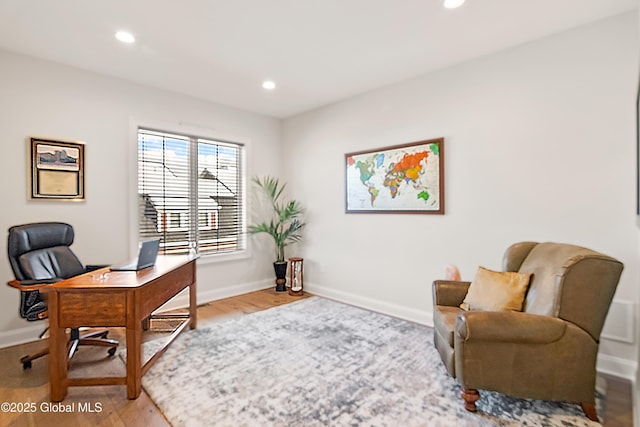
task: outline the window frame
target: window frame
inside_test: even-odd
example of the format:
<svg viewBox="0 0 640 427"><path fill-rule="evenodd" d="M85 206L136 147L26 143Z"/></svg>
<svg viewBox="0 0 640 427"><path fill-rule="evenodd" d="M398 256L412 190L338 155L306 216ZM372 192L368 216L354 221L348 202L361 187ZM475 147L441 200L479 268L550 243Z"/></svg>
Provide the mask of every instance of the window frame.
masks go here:
<svg viewBox="0 0 640 427"><path fill-rule="evenodd" d="M193 127L188 125L160 123L131 119L129 132L131 141L129 154L130 198L130 203L128 207L130 228L129 257L137 255L140 242L138 199L138 134L139 130L146 130L189 137L198 141L202 140L237 145L241 147L241 156L239 165L241 181L239 189L242 195L240 205L240 214L238 218L241 224L238 240L238 250L226 252L209 252L199 253L198 263L223 262L249 258L251 255L247 237L247 213L249 209L250 199L247 193L247 189L251 174L248 168L248 160L250 153L251 141L245 137L203 131L202 127ZM218 228L218 218L214 218L210 215L209 221L211 226L206 230L213 230ZM199 232L202 227L198 226ZM197 154L197 143L195 149Z"/></svg>

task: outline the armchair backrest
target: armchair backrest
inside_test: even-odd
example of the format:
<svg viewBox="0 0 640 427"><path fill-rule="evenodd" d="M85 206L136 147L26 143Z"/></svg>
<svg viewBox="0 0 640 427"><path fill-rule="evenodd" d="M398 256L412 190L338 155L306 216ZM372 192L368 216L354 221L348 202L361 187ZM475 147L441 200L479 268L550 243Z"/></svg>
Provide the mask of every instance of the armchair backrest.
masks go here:
<svg viewBox="0 0 640 427"><path fill-rule="evenodd" d="M85 268L69 247L74 241L74 232L72 226L68 224L56 222L47 222L27 224L11 227L9 231L8 242L8 256L11 267L17 280L40 280L58 278L65 279L83 273Z"/></svg>
<svg viewBox="0 0 640 427"><path fill-rule="evenodd" d="M523 311L534 314L558 317L573 323L585 330L597 341L598 341L624 265L615 259L589 249L568 244L552 243L520 242L508 248L503 259L503 270L532 274L530 285L525 299Z"/></svg>

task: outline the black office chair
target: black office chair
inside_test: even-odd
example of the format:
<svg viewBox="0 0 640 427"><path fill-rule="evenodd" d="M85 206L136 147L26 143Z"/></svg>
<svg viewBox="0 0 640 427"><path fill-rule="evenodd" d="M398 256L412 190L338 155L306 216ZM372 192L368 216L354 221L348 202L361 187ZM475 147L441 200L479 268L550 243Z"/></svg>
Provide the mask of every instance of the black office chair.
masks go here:
<svg viewBox="0 0 640 427"><path fill-rule="evenodd" d="M8 285L21 290L20 307L20 316L30 321L47 319L46 287L54 283L102 267L100 266L84 266L69 248L74 239L74 232L71 225L57 222L44 222L13 226L8 230L8 258L16 280L10 281ZM79 345L90 345L108 347L108 356L114 356L119 341L106 339L108 331L92 332L81 336L78 328L72 328L68 348L68 358L72 357ZM37 353L20 358L24 370L32 367L32 361L49 353L48 348ZM40 336L44 336L45 330Z"/></svg>

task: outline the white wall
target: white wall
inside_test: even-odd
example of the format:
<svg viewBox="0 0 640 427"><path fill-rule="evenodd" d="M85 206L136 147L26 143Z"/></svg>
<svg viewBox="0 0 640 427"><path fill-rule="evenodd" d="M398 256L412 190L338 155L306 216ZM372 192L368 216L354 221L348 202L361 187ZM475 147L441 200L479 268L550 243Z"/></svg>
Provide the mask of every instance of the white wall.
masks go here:
<svg viewBox="0 0 640 427"><path fill-rule="evenodd" d="M431 281L442 276L444 264L457 263L465 279L471 279L478 264L497 269L505 247L518 240L563 241L588 246L621 259L626 266L615 300L622 306L629 302L637 313L640 239L635 223L635 135L634 108L638 63L637 14L627 14L433 73L286 120L280 121L55 64L0 51L0 123L3 166L0 170L5 206L0 212L0 229L31 221L60 220L72 223L78 232L74 249L86 263L112 263L130 256L130 207L133 203L131 169L132 125L138 121L166 124L176 129L186 122L208 136L234 137L249 143L249 174L277 173L281 167L291 191L308 209L304 244L288 253L305 257L305 287L318 293L428 323L431 317ZM446 139L446 216L344 214L344 153L442 136ZM27 200L27 139L32 136L86 141L86 201L78 204ZM200 301L272 285L271 252L254 252L251 258L219 263L200 263L198 270ZM0 346L33 337L43 323L30 324L18 318L18 293L0 285ZM637 341L626 343L603 339L604 370L636 376ZM621 336L633 335L623 319L607 330ZM0 277L12 278L4 251Z"/></svg>
<svg viewBox="0 0 640 427"><path fill-rule="evenodd" d="M305 259L305 285L309 291L427 323L431 323L431 281L442 277L445 264L458 264L464 279L471 280L479 264L499 270L503 251L512 243L523 240L568 242L596 249L624 261L625 268L615 299L623 306L631 305L631 318L619 319L607 330L623 337L631 336L631 344L603 338L599 368L629 377L636 375L637 347L633 333L633 312L638 300L638 232L635 225L635 133L634 108L637 79L637 14L630 13L563 33L372 92L285 120L283 130L286 174L296 196L308 209L305 241L298 251ZM445 137L446 215L345 214L345 180L344 153L440 137Z"/></svg>
<svg viewBox="0 0 640 427"><path fill-rule="evenodd" d="M634 424L636 427L640 427L640 369L637 369L632 390L634 390L635 398L633 402L634 414ZM638 347L638 361L640 365L640 281L639 279L636 287L637 293L637 301L639 302L636 306L636 338L639 342ZM640 197L640 150L640 144L636 147L637 170L639 181L637 181L637 187L638 197ZM640 1L638 1L638 13L636 25L640 28ZM636 218L637 229L638 236L640 236L640 214ZM640 53L640 32L636 38L636 48ZM636 141L640 141L640 124L636 128ZM640 112L638 109L640 106L636 105L636 120L640 120ZM640 72L640 67L636 67L636 73ZM638 250L640 254L640 238L639 243ZM636 260L640 263L640 255ZM640 87L637 87L638 92L640 95ZM638 203L640 203L640 199L638 199Z"/></svg>
<svg viewBox="0 0 640 427"><path fill-rule="evenodd" d="M0 51L0 120L2 160L0 171L3 205L0 211L0 230L6 230L12 225L34 221L58 220L71 223L77 232L73 249L84 263L113 263L127 259L131 254L131 236L130 209L136 205L135 178L129 171L135 170L135 133L130 132L137 122L154 123L180 130L180 122L187 123L202 135L228 137L248 143L248 166L250 174L278 173L280 166L280 121L68 67ZM27 140L32 136L84 141L86 145L86 201L78 203L27 200ZM270 251L261 255L253 250L254 257L230 262L212 263L198 262L198 300L205 300L269 286L273 283ZM18 317L19 293L14 289L0 285L0 346L35 338L45 322L28 323ZM1 251L0 278L7 281L13 278L5 251Z"/></svg>

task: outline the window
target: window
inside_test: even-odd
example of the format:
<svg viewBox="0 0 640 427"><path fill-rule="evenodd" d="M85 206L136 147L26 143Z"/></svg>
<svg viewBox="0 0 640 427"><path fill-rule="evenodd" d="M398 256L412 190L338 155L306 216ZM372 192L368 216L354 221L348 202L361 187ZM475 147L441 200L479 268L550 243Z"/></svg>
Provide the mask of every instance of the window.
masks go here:
<svg viewBox="0 0 640 427"><path fill-rule="evenodd" d="M245 249L243 215L245 202L243 192L244 173L242 169L244 149L241 144L212 140L186 135L179 135L145 129L138 129L138 185L139 207L138 220L139 240L161 237L161 252L172 254L194 252L202 254L236 252Z"/></svg>

